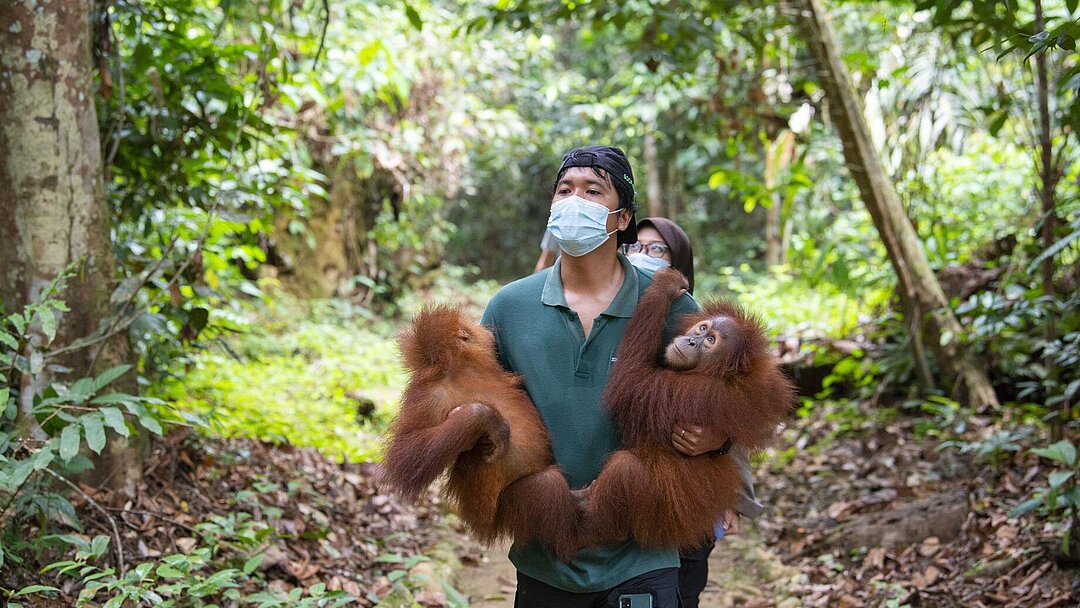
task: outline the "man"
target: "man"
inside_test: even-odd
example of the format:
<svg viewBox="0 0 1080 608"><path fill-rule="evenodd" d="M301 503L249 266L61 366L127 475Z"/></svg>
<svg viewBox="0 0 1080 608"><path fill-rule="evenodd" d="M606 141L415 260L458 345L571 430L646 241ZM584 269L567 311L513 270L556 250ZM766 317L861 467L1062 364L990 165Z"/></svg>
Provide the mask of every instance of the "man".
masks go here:
<svg viewBox="0 0 1080 608"><path fill-rule="evenodd" d="M585 487L597 477L607 456L620 447L616 430L600 399L627 322L651 278L634 268L618 250L620 244L636 242L633 176L628 160L620 149L604 146L591 146L567 152L556 178L548 227L563 253L553 267L507 285L490 301L482 322L494 331L501 364L520 375L550 432L555 459L573 489ZM518 571L516 608L565 608L619 606L619 598L626 595L651 595L653 608L678 608L678 555L676 550L646 551L630 540L580 551L570 563L562 563L547 549L538 545L513 545L509 556ZM674 335L676 317L699 309L688 294L676 302L669 316L666 340Z"/></svg>

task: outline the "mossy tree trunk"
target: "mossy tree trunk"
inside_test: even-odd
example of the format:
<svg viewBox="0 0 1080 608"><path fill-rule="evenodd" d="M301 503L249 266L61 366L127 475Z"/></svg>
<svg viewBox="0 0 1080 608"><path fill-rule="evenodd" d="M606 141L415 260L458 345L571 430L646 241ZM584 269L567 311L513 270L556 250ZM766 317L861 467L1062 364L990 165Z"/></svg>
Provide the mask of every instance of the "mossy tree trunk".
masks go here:
<svg viewBox="0 0 1080 608"><path fill-rule="evenodd" d="M849 74L839 55L831 26L819 0L792 0L790 6L795 10L797 23L808 46L827 97L834 124L842 143L847 166L858 187L884 245L899 282L899 293L906 311L914 311L913 317L946 375L945 380L955 387L970 404L977 408L998 407L998 401L985 369L966 345L964 330L957 320L941 287L931 268L921 244L885 171L872 141L861 106L856 98Z"/></svg>
<svg viewBox="0 0 1080 608"><path fill-rule="evenodd" d="M74 263L78 270L61 296L71 310L60 319L55 344L66 344L93 333L109 312L115 270L104 191L100 139L94 99L90 36L91 2L55 0L0 0L0 298L9 313L38 298L46 284ZM141 473L140 450L120 436L112 436L93 476L115 487L132 488ZM77 378L130 360L130 349L123 335L77 352L60 362ZM26 433L41 432L29 410L32 403L26 392L41 390L50 380L48 367L37 377L24 381L18 425ZM39 331L27 345L27 355L45 346Z"/></svg>

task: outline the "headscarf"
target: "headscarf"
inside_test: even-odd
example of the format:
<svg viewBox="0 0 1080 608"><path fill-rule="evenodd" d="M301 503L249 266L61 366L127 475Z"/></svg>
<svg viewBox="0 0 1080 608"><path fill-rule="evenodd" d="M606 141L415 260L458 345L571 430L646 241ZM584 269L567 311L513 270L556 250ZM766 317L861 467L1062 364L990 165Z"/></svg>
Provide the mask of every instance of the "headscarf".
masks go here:
<svg viewBox="0 0 1080 608"><path fill-rule="evenodd" d="M671 266L679 271L687 278L689 285L689 291L692 295L694 288L694 265L692 248L689 237L674 221L661 217L650 217L642 220L637 224L637 228L646 227L651 227L659 232L665 243L669 247L671 256Z"/></svg>

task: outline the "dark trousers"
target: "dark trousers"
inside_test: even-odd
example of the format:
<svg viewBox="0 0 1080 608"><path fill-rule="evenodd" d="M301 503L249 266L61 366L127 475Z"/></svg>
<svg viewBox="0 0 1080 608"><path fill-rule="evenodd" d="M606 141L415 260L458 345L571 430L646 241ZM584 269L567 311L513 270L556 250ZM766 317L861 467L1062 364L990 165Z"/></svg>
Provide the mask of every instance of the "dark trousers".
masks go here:
<svg viewBox="0 0 1080 608"><path fill-rule="evenodd" d="M679 590L683 608L698 608L700 595L707 583L708 571L708 559L715 545L715 540L712 539L700 549L680 552L680 566L678 570Z"/></svg>
<svg viewBox="0 0 1080 608"><path fill-rule="evenodd" d="M618 597L625 594L650 594L653 599L653 608L680 608L678 568L666 568L648 572L630 579L610 589L589 593L574 593L553 587L521 573L517 572L517 591L515 597L515 608L619 608Z"/></svg>

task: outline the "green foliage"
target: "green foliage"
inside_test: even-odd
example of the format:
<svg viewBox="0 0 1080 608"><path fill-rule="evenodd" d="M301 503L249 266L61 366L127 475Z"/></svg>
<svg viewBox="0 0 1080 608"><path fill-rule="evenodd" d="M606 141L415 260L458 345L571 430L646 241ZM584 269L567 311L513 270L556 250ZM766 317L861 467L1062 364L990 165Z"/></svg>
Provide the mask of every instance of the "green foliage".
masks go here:
<svg viewBox="0 0 1080 608"><path fill-rule="evenodd" d="M181 410L204 417L211 430L225 436L247 436L275 442L318 448L333 457L353 461L375 459L379 453L379 439L404 381L390 329L356 317L358 310L336 302L314 302L306 306L283 298L257 313L250 331L223 342L226 348L197 353L182 372L164 382L158 394ZM376 402L376 411L361 415L361 397Z"/></svg>
<svg viewBox="0 0 1080 608"><path fill-rule="evenodd" d="M695 292L699 298L712 296L731 297L763 317L767 324L774 332L781 331L788 335L841 337L854 330L861 320L884 304L888 296L887 292L878 290L865 292L860 296L839 289L832 283L812 284L805 280L782 272L754 273L747 264L739 268L723 267L715 271L697 271Z"/></svg>
<svg viewBox="0 0 1080 608"><path fill-rule="evenodd" d="M978 349L990 356L992 363L1003 377L1002 384L1015 387L1017 401L1037 403L1044 415L1059 416L1061 404L1071 404L1074 411L1077 407L1077 397L1080 392L1080 307L1080 295L1074 293L1052 297L1043 296L1039 287L1026 289L1021 285L1010 285L1001 293L986 292L972 297L956 309L958 314L969 323L971 339ZM1049 320L1053 320L1058 336L1048 341L1042 331Z"/></svg>
<svg viewBox="0 0 1080 608"><path fill-rule="evenodd" d="M281 122L282 85L291 80L296 60L287 50L299 43L281 22L290 8L277 1L254 13L214 0L186 0L179 2L113 2L94 17L106 26L97 32L97 47L108 70L99 74L101 96L98 101L116 255L126 279L113 298L123 315L145 313L132 327L131 337L142 361L141 371L153 377L201 335L210 338L231 328L221 315L211 314L228 297L260 294L252 280L256 267L267 259L262 245L277 213L292 214L305 210L309 197L324 194L318 174L295 144L295 134Z"/></svg>
<svg viewBox="0 0 1080 608"><path fill-rule="evenodd" d="M65 494L57 491L57 482L93 467L86 451L100 455L113 436L129 437L134 430L162 434L162 421L171 417L165 403L157 399L108 390L112 383L130 370L130 365L115 366L98 374L66 381L50 381L57 366L47 363L55 333L57 312L68 311L67 304L55 298L72 274L68 271L58 276L40 293L40 299L0 320L0 358L3 374L0 389L0 492L0 569L8 563L19 565L25 562L27 552L36 552L49 545L49 536L33 537L26 534L28 527L34 524L41 535L56 524L81 529L74 507ZM34 387L47 382L46 386L34 393Z"/></svg>
<svg viewBox="0 0 1080 608"><path fill-rule="evenodd" d="M1033 430L1029 427L1022 427L1014 429L1006 429L994 431L982 438L974 441L954 440L946 441L939 444L939 449L957 448L961 454L973 454L975 462L992 464L996 469L999 464L1013 453L1019 452L1025 443L1033 435Z"/></svg>
<svg viewBox="0 0 1080 608"><path fill-rule="evenodd" d="M1069 522L1068 527L1061 530L1061 551L1066 555L1075 555L1080 551L1080 547L1075 544L1080 535L1080 467L1080 459L1075 445L1066 439L1042 448L1036 448L1029 451L1054 463L1054 467L1048 476L1046 485L1037 488L1032 492L1032 497L1017 505L1010 512L1010 516L1018 517L1038 510L1044 516L1054 520L1060 517Z"/></svg>
<svg viewBox="0 0 1080 608"><path fill-rule="evenodd" d="M106 606L118 608L127 604L181 608L214 605L208 603L219 599L264 608L291 606L310 608L339 607L355 601L342 591L328 592L321 583L308 588L296 587L287 593L269 591L246 594L241 589L267 584L257 570L268 540L273 532L265 523L252 521L247 513L213 517L195 527L203 541L188 552L167 555L153 561L142 562L122 573L111 567L102 567L95 564L106 555L110 541L108 536L96 536L91 541L75 535L62 535L57 538L75 549L74 558L51 563L42 570L73 578L83 586L75 606ZM15 596L47 592L44 587L21 589ZM100 604L99 595L108 600Z"/></svg>

